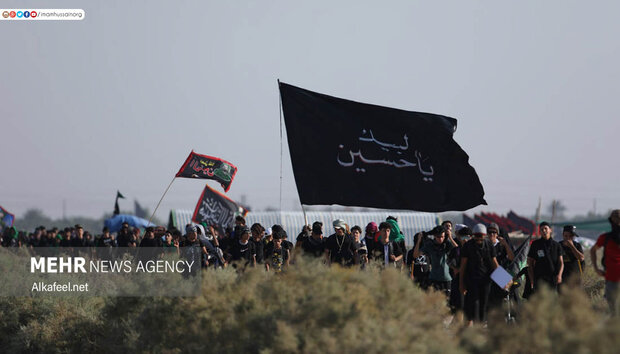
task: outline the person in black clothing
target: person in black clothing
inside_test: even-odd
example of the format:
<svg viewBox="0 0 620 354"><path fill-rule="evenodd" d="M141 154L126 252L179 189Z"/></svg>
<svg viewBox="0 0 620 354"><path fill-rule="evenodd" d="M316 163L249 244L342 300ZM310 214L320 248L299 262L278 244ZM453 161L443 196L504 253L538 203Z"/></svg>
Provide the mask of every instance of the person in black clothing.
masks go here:
<svg viewBox="0 0 620 354"><path fill-rule="evenodd" d="M575 237L579 236L575 233L576 227L572 225L567 225L563 227L563 239L560 243L563 249L564 257L563 255L564 267L562 278L563 278L564 282L574 279L579 279L583 272L583 268L585 265L585 257L582 245L578 242L575 241Z"/></svg>
<svg viewBox="0 0 620 354"><path fill-rule="evenodd" d="M140 244L137 259L144 262L158 258L163 253L162 244L161 238L156 238L155 236L154 227L147 227L145 230L145 235Z"/></svg>
<svg viewBox="0 0 620 354"><path fill-rule="evenodd" d="M446 233L445 235L445 239L448 240L449 238L453 238L454 240L453 234L454 236L454 227L452 221L448 220L446 220L442 222L441 225L444 229Z"/></svg>
<svg viewBox="0 0 620 354"><path fill-rule="evenodd" d="M263 264L264 256L264 246L263 237L265 233L265 229L260 223L256 223L252 225L251 230L252 237L251 237L250 241L253 245L254 250L255 254L256 264Z"/></svg>
<svg viewBox="0 0 620 354"><path fill-rule="evenodd" d="M222 231L225 231L223 232L218 234L218 241L219 247L222 251L225 259L229 258L229 248L232 243L231 232L232 234L232 228L228 227Z"/></svg>
<svg viewBox="0 0 620 354"><path fill-rule="evenodd" d="M376 241L376 237L378 232L378 227L376 223L374 222L370 222L366 227L364 241L365 244L369 255L372 254Z"/></svg>
<svg viewBox="0 0 620 354"><path fill-rule="evenodd" d="M2 235L1 246L4 247L9 247L9 244L12 238L12 232L13 234L12 228L8 227L5 227L2 231Z"/></svg>
<svg viewBox="0 0 620 354"><path fill-rule="evenodd" d="M558 290L558 286L562 281L563 270L564 266L563 257L563 250L559 243L553 240L551 236L552 232L550 225L546 222L543 222L538 226L542 237L532 243L528 254L528 271L530 278L534 280L531 285L532 292L537 291L543 283L550 287L556 291Z"/></svg>
<svg viewBox="0 0 620 354"><path fill-rule="evenodd" d="M41 226L39 227L41 234L41 236L37 246L40 247L44 247L48 246L48 243L51 247L50 241L51 239L48 238L48 233L45 229L45 228Z"/></svg>
<svg viewBox="0 0 620 354"><path fill-rule="evenodd" d="M6 247L20 247L19 234L19 233L15 227L11 227L6 229L9 231L5 234L6 238Z"/></svg>
<svg viewBox="0 0 620 354"><path fill-rule="evenodd" d="M57 243L60 230L55 227L48 231L46 245L49 247L57 247L58 245Z"/></svg>
<svg viewBox="0 0 620 354"><path fill-rule="evenodd" d="M248 265L252 267L256 265L256 253L254 248L254 244L250 241L250 229L246 226L239 226L237 230L239 238L232 243L229 249L230 257L227 263L234 263L233 267L237 268L237 264L241 269L245 269Z"/></svg>
<svg viewBox="0 0 620 354"><path fill-rule="evenodd" d="M41 243L42 237L42 236L41 232L39 228L37 228L31 238L29 245L32 247L39 247Z"/></svg>
<svg viewBox="0 0 620 354"><path fill-rule="evenodd" d="M34 231L34 232L28 234L28 238L27 245L29 248L37 247L40 242L40 238L41 236L40 231L37 226L37 228Z"/></svg>
<svg viewBox="0 0 620 354"><path fill-rule="evenodd" d="M165 254L175 254L179 256L180 256L179 245L178 241L174 240L171 232L167 230L164 233L163 249Z"/></svg>
<svg viewBox="0 0 620 354"><path fill-rule="evenodd" d="M70 228L66 227L60 238L59 247L70 247L71 245L71 237L72 233Z"/></svg>
<svg viewBox="0 0 620 354"><path fill-rule="evenodd" d="M294 260L294 249L295 247L293 243L288 240L288 235L286 231L284 229L282 235L283 236L282 245L283 247L289 251L289 256L291 260Z"/></svg>
<svg viewBox="0 0 620 354"><path fill-rule="evenodd" d="M118 247L123 247L121 248L129 247L129 242L132 238L132 235L129 228L129 224L127 222L123 222L121 226L121 230L118 232L117 237L117 241Z"/></svg>
<svg viewBox="0 0 620 354"><path fill-rule="evenodd" d="M288 256L287 261L289 262L293 259L293 255L294 247L293 243L287 240L288 236L286 231L285 231L281 225L272 225L272 232L274 237L276 233L281 237L281 244L284 249L288 251ZM271 243L269 247L274 247L273 243Z"/></svg>
<svg viewBox="0 0 620 354"><path fill-rule="evenodd" d="M462 248L466 242L470 241L472 234L472 230L468 227L464 226L454 233L456 236L455 241L458 247L454 247L448 254L448 262L450 267L452 279L451 284L450 300L449 302L452 313L456 313L459 310L463 310L464 299L463 295L460 291L460 277L459 273L460 269L461 255Z"/></svg>
<svg viewBox="0 0 620 354"><path fill-rule="evenodd" d="M325 252L322 225L321 221L313 223L311 236L303 240L301 246L304 255L308 256L312 256L316 258L319 258L323 256Z"/></svg>
<svg viewBox="0 0 620 354"><path fill-rule="evenodd" d="M240 236L240 232L243 227L246 227L246 220L241 216L239 215L235 217L235 225L232 232L230 236L231 240L236 239L238 240Z"/></svg>
<svg viewBox="0 0 620 354"><path fill-rule="evenodd" d="M145 228L145 233L144 237L141 242L140 241L139 247L143 248L144 247L162 247L162 241L160 238L156 238L155 236L155 232L153 227L149 227Z"/></svg>
<svg viewBox="0 0 620 354"><path fill-rule="evenodd" d="M335 233L328 237L324 244L327 264L336 263L345 266L349 266L353 264L354 260L354 242L350 235L347 235L345 231L345 222L341 219L336 219L333 223Z"/></svg>
<svg viewBox="0 0 620 354"><path fill-rule="evenodd" d="M379 226L379 238L377 243L376 243L372 252L372 259L379 262L384 267L393 266L395 267L396 262L400 261L403 257L403 252L396 242L390 241L391 225L386 222L382 222Z"/></svg>
<svg viewBox="0 0 620 354"><path fill-rule="evenodd" d="M186 229L186 236L180 251L183 258L189 262L193 262L191 269L186 269L183 274L185 277L198 275L202 267L206 267L208 265L205 260L205 255L207 255L207 250L203 243L198 238L196 225L187 224Z"/></svg>
<svg viewBox="0 0 620 354"><path fill-rule="evenodd" d="M430 277L430 266L427 257L423 254L417 258L413 256L415 248L414 246L407 254L407 264L410 277L421 288L425 290L430 284L429 275ZM419 238L422 238L421 243L422 247L426 242L432 242L431 235L425 232L420 232L414 236L414 245L418 243Z"/></svg>
<svg viewBox="0 0 620 354"><path fill-rule="evenodd" d="M102 235L98 235L95 240L96 254L100 259L108 260L112 259L113 253L113 247L115 246L114 241L111 236L108 227L104 227L102 230Z"/></svg>
<svg viewBox="0 0 620 354"><path fill-rule="evenodd" d="M351 228L351 236L353 240L354 256L354 263L362 265L361 268L363 269L368 262L367 251L366 244L365 246L364 240L360 239L362 231L360 226L356 225Z"/></svg>
<svg viewBox="0 0 620 354"><path fill-rule="evenodd" d="M137 246L141 241L142 239L140 229L139 227L134 227L129 241L128 244L129 247L137 247Z"/></svg>
<svg viewBox="0 0 620 354"><path fill-rule="evenodd" d="M271 227L271 232L268 237L266 232L265 240L265 257L267 257L267 253L274 247L274 240L276 235L280 236L282 248L283 246L287 251L288 247L285 242L286 236L286 232L281 225L276 224Z"/></svg>
<svg viewBox="0 0 620 354"><path fill-rule="evenodd" d="M273 270L277 273L282 272L289 265L290 259L290 251L284 247L284 240L285 230L279 225L273 225L272 230L272 240L266 250L265 259L265 266L267 271Z"/></svg>
<svg viewBox="0 0 620 354"><path fill-rule="evenodd" d="M461 253L461 263L459 271L460 285L460 291L464 296L464 311L471 327L474 321L485 322L488 309L488 301L490 290L490 274L498 265L495 253L495 249L488 239L485 238L487 232L486 227L482 224L476 224L473 230L474 238L466 243L462 248Z"/></svg>
<svg viewBox="0 0 620 354"><path fill-rule="evenodd" d="M267 261L266 254L268 250L272 247L273 247L273 234L272 229L273 228L269 227L265 230L264 236L262 240L263 244L263 254L265 261Z"/></svg>
<svg viewBox="0 0 620 354"><path fill-rule="evenodd" d="M94 240L91 233L88 231L87 230L84 234L85 244L86 247L93 247L94 245Z"/></svg>
<svg viewBox="0 0 620 354"><path fill-rule="evenodd" d="M75 225L75 236L70 240L70 244L73 249L73 253L76 257L77 256L80 249L81 248L86 247L86 241L84 237L84 231L82 226L78 224L79 225Z"/></svg>
<svg viewBox="0 0 620 354"><path fill-rule="evenodd" d="M500 230L499 226L495 223L491 223L487 228L488 236L496 251L496 257L499 265L501 265L504 267L508 266L514 259L514 252L512 247L509 242L507 235L500 236Z"/></svg>
<svg viewBox="0 0 620 354"><path fill-rule="evenodd" d="M311 229L315 227L313 226L318 223L322 226L322 223L318 221L314 223L312 228L308 225L303 226L301 231L296 238L295 247L296 250L300 249L304 241L310 237L311 237Z"/></svg>
<svg viewBox="0 0 620 354"><path fill-rule="evenodd" d="M487 228L488 236L489 240L495 249L496 253L496 257L498 264L505 268L514 260L514 252L506 237L499 236L500 230L499 226L495 223L491 223ZM491 285L491 290L489 298L489 306L493 308L501 306L507 294L506 290L500 288L494 281Z"/></svg>

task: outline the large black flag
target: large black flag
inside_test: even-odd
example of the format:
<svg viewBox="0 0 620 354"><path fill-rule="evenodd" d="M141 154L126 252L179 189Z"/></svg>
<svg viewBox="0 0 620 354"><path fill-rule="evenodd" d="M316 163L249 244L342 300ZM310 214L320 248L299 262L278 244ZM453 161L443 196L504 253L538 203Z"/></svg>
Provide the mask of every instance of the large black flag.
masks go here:
<svg viewBox="0 0 620 354"><path fill-rule="evenodd" d="M350 101L313 92L280 82L280 91L293 169L301 203L308 205L326 205L333 204L434 212L466 210L485 203L483 188L473 167L468 163L469 157L452 138L458 122L454 119L440 115L407 111Z"/></svg>
<svg viewBox="0 0 620 354"><path fill-rule="evenodd" d="M234 224L234 219L237 213L243 216L247 215L247 211L232 200L216 191L206 185L196 206L192 219L194 222L199 223L205 222L208 224L215 224L221 227L225 228Z"/></svg>

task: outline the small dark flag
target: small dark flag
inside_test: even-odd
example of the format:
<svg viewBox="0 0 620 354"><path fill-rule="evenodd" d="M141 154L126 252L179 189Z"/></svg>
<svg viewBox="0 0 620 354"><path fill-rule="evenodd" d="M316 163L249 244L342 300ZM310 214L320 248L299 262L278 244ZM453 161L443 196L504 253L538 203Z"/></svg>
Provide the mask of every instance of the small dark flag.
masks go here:
<svg viewBox="0 0 620 354"><path fill-rule="evenodd" d="M179 171L176 175L176 177L208 179L212 179L218 181L222 186L226 193L230 188L231 184L237 171L237 167L227 161L211 156L197 154L192 151Z"/></svg>
<svg viewBox="0 0 620 354"><path fill-rule="evenodd" d="M134 200L134 215L140 218L146 219L149 217L147 209L141 206L137 200Z"/></svg>
<svg viewBox="0 0 620 354"><path fill-rule="evenodd" d="M204 222L208 224L214 224L219 226L225 228L234 224L234 219L236 215L240 215L245 216L248 211L229 198L206 185L204 190L196 206L192 219L195 223L200 223Z"/></svg>
<svg viewBox="0 0 620 354"><path fill-rule="evenodd" d="M115 201L114 215L116 215L120 214L120 208L119 210L118 200L119 198L124 199L126 198L119 192L121 191L117 191L117 195Z"/></svg>
<svg viewBox="0 0 620 354"><path fill-rule="evenodd" d="M532 237L533 236L529 235L514 252L514 258L510 265L505 268L511 274L515 275L527 265L526 262L529 251L531 244L530 242Z"/></svg>
<svg viewBox="0 0 620 354"><path fill-rule="evenodd" d="M466 210L485 203L483 188L473 167L468 163L469 157L453 139L457 124L456 119L434 114L407 111L350 101L306 90L286 84L279 83L280 92L294 174L301 203L308 205L340 205L412 210L434 212Z"/></svg>

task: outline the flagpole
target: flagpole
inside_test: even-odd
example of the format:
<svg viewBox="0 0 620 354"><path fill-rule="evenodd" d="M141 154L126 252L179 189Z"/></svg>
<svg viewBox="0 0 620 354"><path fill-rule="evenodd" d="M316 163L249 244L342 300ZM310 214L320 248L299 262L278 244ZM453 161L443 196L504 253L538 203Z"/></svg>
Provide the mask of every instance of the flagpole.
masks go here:
<svg viewBox="0 0 620 354"><path fill-rule="evenodd" d="M159 207L164 197L170 188L172 184L176 178L176 176L175 175L163 194L158 203L151 216L149 220L149 224L150 224L153 218L155 213Z"/></svg>
<svg viewBox="0 0 620 354"><path fill-rule="evenodd" d="M540 219L541 217L541 213L542 199L540 195L539 197L539 201L538 206L536 210L536 223L534 227L534 235L538 236L539 234L539 230L538 226L541 221Z"/></svg>
<svg viewBox="0 0 620 354"><path fill-rule="evenodd" d="M281 94L279 94L279 115L280 137L280 173L280 186L279 195L280 198L279 203L280 201L279 209L281 213L282 211L282 196L283 174L283 140L282 117L282 103ZM280 82L279 79L277 80L278 84L278 90ZM303 205L302 208L303 210Z"/></svg>
<svg viewBox="0 0 620 354"><path fill-rule="evenodd" d="M308 222L308 220L305 209L303 204L301 204L303 214L305 223L304 225L309 225Z"/></svg>

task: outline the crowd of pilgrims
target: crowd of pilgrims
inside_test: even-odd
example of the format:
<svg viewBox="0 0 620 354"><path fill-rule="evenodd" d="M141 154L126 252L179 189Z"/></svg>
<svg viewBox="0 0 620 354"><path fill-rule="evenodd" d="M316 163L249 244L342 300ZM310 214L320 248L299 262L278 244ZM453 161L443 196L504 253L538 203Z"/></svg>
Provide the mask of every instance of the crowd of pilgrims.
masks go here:
<svg viewBox="0 0 620 354"><path fill-rule="evenodd" d="M94 237L79 225L63 229L39 227L32 233L17 232L16 228L5 228L2 237L2 247L65 247L84 251L89 246L93 256L112 257L111 250L122 248L135 249L137 255L142 247L149 247L148 258L159 257L167 253L176 254L180 257L195 259L205 269L232 266L241 272L248 267L264 267L267 271L282 272L298 257L305 256L318 259L325 264L364 269L372 265L382 268L393 267L401 271L423 289L433 288L446 294L450 308L454 311L463 310L469 321L484 321L489 307L500 306L508 294L519 299L514 287L504 290L491 281L490 273L499 266L508 267L515 259L515 248L508 236L495 224L486 225L478 224L473 229L447 221L429 231L415 234L413 247L408 249L396 217L389 217L381 223L370 222L363 230L359 225L351 227L342 219L334 220L331 235L325 237L323 224L318 221L304 227L292 243L286 232L279 224L266 228L257 223L247 227L244 217L236 217L234 226L223 230L214 225L186 225L184 235L180 230L161 227L147 227L144 232L125 223L115 235L107 228ZM579 273L583 263L583 248L574 239L574 229L565 228L563 244L553 250L563 264L541 261L531 265L531 273L525 267L521 273L527 277L526 292L533 291L543 282L557 287L561 281L557 281L558 273L566 279ZM539 226L544 239L549 239L550 227L544 223ZM537 246L533 244L529 256L536 257Z"/></svg>

